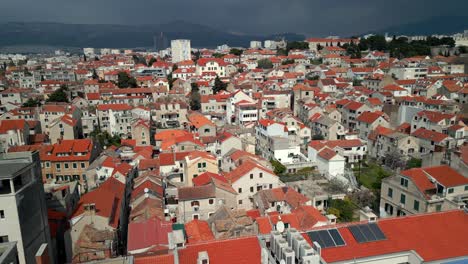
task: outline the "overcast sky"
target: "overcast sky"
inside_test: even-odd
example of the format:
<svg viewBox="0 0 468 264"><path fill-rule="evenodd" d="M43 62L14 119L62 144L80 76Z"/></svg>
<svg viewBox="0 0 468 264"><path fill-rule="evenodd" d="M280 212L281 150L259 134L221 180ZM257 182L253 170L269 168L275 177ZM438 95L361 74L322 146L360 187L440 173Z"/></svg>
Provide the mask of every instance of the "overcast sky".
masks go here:
<svg viewBox="0 0 468 264"><path fill-rule="evenodd" d="M263 34L268 33L294 32L309 35L349 35L406 23L418 21L437 16L456 15L464 15L468 7L468 0L449 0L443 1L437 0L0 0L0 22L15 21L38 21L93 24L157 24L179 20L206 25L233 32Z"/></svg>

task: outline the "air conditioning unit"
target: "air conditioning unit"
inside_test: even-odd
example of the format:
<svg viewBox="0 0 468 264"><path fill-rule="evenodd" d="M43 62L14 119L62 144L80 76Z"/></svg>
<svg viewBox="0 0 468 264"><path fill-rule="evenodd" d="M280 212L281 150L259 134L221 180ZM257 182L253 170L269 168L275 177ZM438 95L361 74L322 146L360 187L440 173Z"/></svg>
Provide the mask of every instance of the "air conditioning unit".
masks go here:
<svg viewBox="0 0 468 264"><path fill-rule="evenodd" d="M292 247L293 241L298 235L299 237L299 233L296 229L292 228L289 228L287 232L287 241L289 246Z"/></svg>
<svg viewBox="0 0 468 264"><path fill-rule="evenodd" d="M295 263L295 253L291 248L287 247L282 249L282 259L286 261L286 264L291 264Z"/></svg>
<svg viewBox="0 0 468 264"><path fill-rule="evenodd" d="M277 240L275 244L275 255L277 260L279 261L281 260L282 252L283 248L287 248L288 246L287 241L282 238L278 240Z"/></svg>
<svg viewBox="0 0 468 264"><path fill-rule="evenodd" d="M301 245L306 244L307 244L306 240L301 236L297 236L293 241L292 247L295 252L296 256L300 256Z"/></svg>
<svg viewBox="0 0 468 264"><path fill-rule="evenodd" d="M305 256L314 255L316 251L314 251L314 250L309 244L305 243L300 245L299 256L301 258Z"/></svg>
<svg viewBox="0 0 468 264"><path fill-rule="evenodd" d="M270 250L273 254L275 251L275 245L276 241L282 238L282 236L280 232L278 231L272 231L270 234Z"/></svg>
<svg viewBox="0 0 468 264"><path fill-rule="evenodd" d="M306 256L303 256L300 260L302 264L316 264L320 263L320 256L318 255L310 255Z"/></svg>

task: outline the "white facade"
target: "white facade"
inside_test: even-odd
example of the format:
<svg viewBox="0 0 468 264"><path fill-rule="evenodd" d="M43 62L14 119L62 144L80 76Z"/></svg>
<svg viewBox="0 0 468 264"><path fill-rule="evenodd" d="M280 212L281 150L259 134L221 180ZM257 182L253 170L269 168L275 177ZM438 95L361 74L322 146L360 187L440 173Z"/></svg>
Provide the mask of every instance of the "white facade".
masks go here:
<svg viewBox="0 0 468 264"><path fill-rule="evenodd" d="M237 209L244 209L248 210L253 208L253 197L259 190L264 189L270 189L279 187L283 185L278 176L269 173L256 167L246 173L239 179L232 184L233 189L238 193L237 198ZM252 174L252 180L250 175Z"/></svg>
<svg viewBox="0 0 468 264"><path fill-rule="evenodd" d="M258 49L262 48L262 42L260 41L251 41L250 44L250 48L253 49Z"/></svg>
<svg viewBox="0 0 468 264"><path fill-rule="evenodd" d="M333 177L342 176L344 175L345 167L345 158L338 154L337 153L334 157L328 160L323 158L319 156L317 156L317 167L320 173L324 174L328 177Z"/></svg>
<svg viewBox="0 0 468 264"><path fill-rule="evenodd" d="M178 39L176 40L172 40L171 42L172 62L173 63L178 63L178 62L191 59L191 45L190 40L182 39Z"/></svg>

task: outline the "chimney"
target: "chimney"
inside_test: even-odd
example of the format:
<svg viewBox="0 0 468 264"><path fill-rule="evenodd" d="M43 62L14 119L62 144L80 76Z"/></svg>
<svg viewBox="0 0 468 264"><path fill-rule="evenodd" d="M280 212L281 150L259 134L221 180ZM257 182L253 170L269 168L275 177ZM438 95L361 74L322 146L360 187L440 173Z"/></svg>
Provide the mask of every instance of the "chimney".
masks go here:
<svg viewBox="0 0 468 264"><path fill-rule="evenodd" d="M374 222L377 221L377 217L373 212L367 205L366 207L359 211L360 215L360 221L362 221L366 220L370 222Z"/></svg>
<svg viewBox="0 0 468 264"><path fill-rule="evenodd" d="M209 264L209 257L207 251L200 251L202 252L198 252L198 255L197 264Z"/></svg>

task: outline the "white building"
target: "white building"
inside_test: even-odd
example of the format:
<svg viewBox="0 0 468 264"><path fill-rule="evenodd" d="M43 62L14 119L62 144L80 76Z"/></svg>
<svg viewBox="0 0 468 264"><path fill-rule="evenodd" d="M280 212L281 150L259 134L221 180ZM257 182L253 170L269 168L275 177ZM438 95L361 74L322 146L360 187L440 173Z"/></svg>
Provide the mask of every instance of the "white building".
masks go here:
<svg viewBox="0 0 468 264"><path fill-rule="evenodd" d="M250 44L250 48L253 49L258 49L262 48L262 42L260 41L251 41Z"/></svg>
<svg viewBox="0 0 468 264"><path fill-rule="evenodd" d="M184 39L179 39L175 40L171 41L172 63L177 63L181 61L190 60L191 58L191 45L190 40Z"/></svg>
<svg viewBox="0 0 468 264"><path fill-rule="evenodd" d="M38 152L18 152L14 153L3 154L0 158L0 177L1 181L0 188L0 242L8 242L17 241L17 246L19 263L36 263L35 256L42 244L47 243L49 246L49 256L54 256L51 241L47 215L47 209L42 181L40 161ZM52 258L50 263L54 263Z"/></svg>
<svg viewBox="0 0 468 264"><path fill-rule="evenodd" d="M93 48L83 48L83 52L87 57L91 57L95 56L95 49Z"/></svg>

